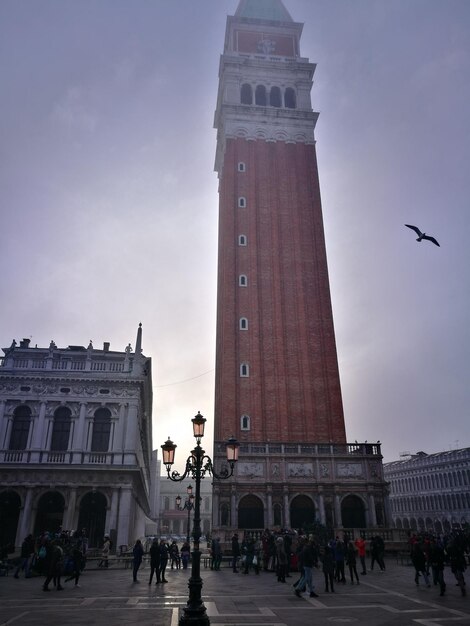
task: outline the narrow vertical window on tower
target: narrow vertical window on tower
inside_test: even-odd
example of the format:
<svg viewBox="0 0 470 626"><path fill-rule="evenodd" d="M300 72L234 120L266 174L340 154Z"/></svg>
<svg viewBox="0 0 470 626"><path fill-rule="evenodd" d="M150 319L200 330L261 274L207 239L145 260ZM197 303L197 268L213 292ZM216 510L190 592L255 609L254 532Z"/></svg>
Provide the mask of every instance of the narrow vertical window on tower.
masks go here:
<svg viewBox="0 0 470 626"><path fill-rule="evenodd" d="M240 368L240 377L249 377L249 365L246 363L241 363Z"/></svg>
<svg viewBox="0 0 470 626"><path fill-rule="evenodd" d="M239 235L238 240L238 245L241 246L246 246L247 244L247 237L244 235Z"/></svg>
<svg viewBox="0 0 470 626"><path fill-rule="evenodd" d="M295 109L296 107L296 96L295 91L293 88L289 87L285 89L285 107L288 108Z"/></svg>
<svg viewBox="0 0 470 626"><path fill-rule="evenodd" d="M253 101L253 97L252 88L250 84L246 83L242 85L241 90L241 104L251 105Z"/></svg>
<svg viewBox="0 0 470 626"><path fill-rule="evenodd" d="M243 274L239 276L239 286L244 287L246 287L248 283L247 276Z"/></svg>
<svg viewBox="0 0 470 626"><path fill-rule="evenodd" d="M247 431L250 430L250 417L247 415L242 415L241 420L241 430Z"/></svg>
<svg viewBox="0 0 470 626"><path fill-rule="evenodd" d="M244 197L239 197L238 200L238 207L241 208L245 208L246 206L246 198Z"/></svg>
<svg viewBox="0 0 470 626"><path fill-rule="evenodd" d="M246 171L246 167L244 162L239 162L238 165L238 171L240 172L244 172Z"/></svg>
<svg viewBox="0 0 470 626"><path fill-rule="evenodd" d="M240 330L248 330L248 319L244 317L241 317L239 321L239 326Z"/></svg>
<svg viewBox="0 0 470 626"><path fill-rule="evenodd" d="M255 104L259 106L267 106L267 98L266 89L264 85L259 85L256 87L255 96Z"/></svg>

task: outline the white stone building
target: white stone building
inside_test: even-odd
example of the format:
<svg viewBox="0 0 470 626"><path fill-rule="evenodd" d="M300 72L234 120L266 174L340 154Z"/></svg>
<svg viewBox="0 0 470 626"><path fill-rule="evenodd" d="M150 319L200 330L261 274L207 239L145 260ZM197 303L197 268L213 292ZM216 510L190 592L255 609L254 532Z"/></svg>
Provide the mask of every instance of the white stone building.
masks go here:
<svg viewBox="0 0 470 626"><path fill-rule="evenodd" d="M104 533L109 533L115 546L128 545L156 528L148 528L158 516L158 466L156 452L152 453L152 383L151 360L142 354L142 328L139 324L135 349L129 344L124 351L111 351L109 342L104 344L102 349L95 349L93 345L58 348L52 340L48 348L31 347L29 339L24 339L17 345L16 341L6 350L0 365L0 546L11 542L18 546L29 532L37 534L43 531L86 529L92 547L101 544Z"/></svg>
<svg viewBox="0 0 470 626"><path fill-rule="evenodd" d="M447 532L453 527L470 523L470 448L455 450L431 454L419 452L414 455L408 455L400 460L384 464L384 477L390 484L390 504L394 524L398 529L429 530L439 533Z"/></svg>

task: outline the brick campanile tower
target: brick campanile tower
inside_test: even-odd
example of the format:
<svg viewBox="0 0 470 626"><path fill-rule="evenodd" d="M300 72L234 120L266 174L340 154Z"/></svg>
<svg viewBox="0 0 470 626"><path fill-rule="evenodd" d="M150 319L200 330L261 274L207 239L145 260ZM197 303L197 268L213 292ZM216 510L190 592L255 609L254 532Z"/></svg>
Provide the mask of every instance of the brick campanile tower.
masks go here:
<svg viewBox="0 0 470 626"><path fill-rule="evenodd" d="M214 120L217 131L216 171L219 177L219 230L214 457L219 464L223 458L223 441L234 434L242 444L236 477L226 483L214 482L213 528L254 528L302 526L315 519L331 525L341 526L341 501L324 493L320 478L330 482L335 468L334 448L347 448L329 285L314 132L318 114L312 111L310 92L315 66L300 56L300 41L303 25L294 22L281 0L241 0L234 16L228 16L223 56L220 64L218 101ZM362 507L364 523L368 500Z"/></svg>

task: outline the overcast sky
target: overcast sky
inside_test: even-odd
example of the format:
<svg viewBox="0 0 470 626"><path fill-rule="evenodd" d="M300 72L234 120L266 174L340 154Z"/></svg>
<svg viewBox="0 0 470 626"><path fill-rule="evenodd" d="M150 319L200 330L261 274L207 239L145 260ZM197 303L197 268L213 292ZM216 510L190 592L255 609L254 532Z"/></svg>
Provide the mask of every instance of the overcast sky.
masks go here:
<svg viewBox="0 0 470 626"><path fill-rule="evenodd" d="M143 352L153 360L154 408L154 448L170 436L178 444L177 457L186 457L193 442L190 420L199 409L207 419L212 443L215 345L218 199L213 121L226 16L235 12L238 0L0 0L0 339L2 346L31 335L33 346L81 344L111 342L111 349L123 350L130 341L134 344L138 323L143 322ZM313 108L320 112L316 135L335 325L348 441L382 440L385 461L396 460L403 451L437 451L470 446L470 235L470 1L460 0L284 0L294 20L305 23L300 53L318 65L312 92ZM420 242L404 223L415 224L438 239L442 247Z"/></svg>

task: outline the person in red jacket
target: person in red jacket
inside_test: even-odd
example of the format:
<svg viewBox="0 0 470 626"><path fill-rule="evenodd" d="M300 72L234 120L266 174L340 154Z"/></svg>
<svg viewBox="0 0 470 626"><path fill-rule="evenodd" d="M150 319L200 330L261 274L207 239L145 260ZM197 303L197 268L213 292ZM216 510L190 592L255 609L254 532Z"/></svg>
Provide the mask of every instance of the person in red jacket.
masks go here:
<svg viewBox="0 0 470 626"><path fill-rule="evenodd" d="M367 575L366 568L366 560L365 562L366 554L366 544L365 539L361 536L355 540L355 547L357 548L360 561L361 562L362 570L361 575Z"/></svg>

